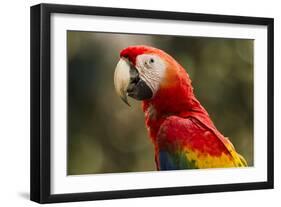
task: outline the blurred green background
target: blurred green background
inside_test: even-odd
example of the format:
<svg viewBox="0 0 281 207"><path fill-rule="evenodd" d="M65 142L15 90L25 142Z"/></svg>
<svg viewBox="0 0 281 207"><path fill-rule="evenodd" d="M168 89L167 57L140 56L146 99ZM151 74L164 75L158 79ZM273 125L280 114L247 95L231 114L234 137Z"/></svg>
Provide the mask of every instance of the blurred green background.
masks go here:
<svg viewBox="0 0 281 207"><path fill-rule="evenodd" d="M89 32L67 31L68 77L68 158L67 162L68 170L67 175L147 171L156 170L152 143L148 137L144 122L144 115L142 111L140 102L130 99L131 108L124 104L115 92L113 81L114 70L119 58L119 52L124 48L132 45L143 44L152 46L164 50L176 59L188 72L192 80L195 94L202 105L206 108L219 131L230 139L236 148L246 159L249 165L253 165L253 40L232 39L149 35L135 35Z"/></svg>

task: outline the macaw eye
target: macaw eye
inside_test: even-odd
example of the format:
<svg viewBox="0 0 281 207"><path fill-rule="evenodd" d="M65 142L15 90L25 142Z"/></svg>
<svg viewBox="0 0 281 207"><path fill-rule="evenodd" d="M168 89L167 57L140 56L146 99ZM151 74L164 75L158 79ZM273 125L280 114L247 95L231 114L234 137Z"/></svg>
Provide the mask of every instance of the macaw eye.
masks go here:
<svg viewBox="0 0 281 207"><path fill-rule="evenodd" d="M154 59L152 58L150 58L149 63L154 63Z"/></svg>

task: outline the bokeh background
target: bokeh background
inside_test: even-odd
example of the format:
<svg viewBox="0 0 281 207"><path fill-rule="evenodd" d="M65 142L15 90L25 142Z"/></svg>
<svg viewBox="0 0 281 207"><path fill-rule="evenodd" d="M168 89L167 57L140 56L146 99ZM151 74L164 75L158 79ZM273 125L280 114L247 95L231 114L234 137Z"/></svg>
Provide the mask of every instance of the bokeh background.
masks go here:
<svg viewBox="0 0 281 207"><path fill-rule="evenodd" d="M124 48L132 45L143 44L152 46L164 50L172 56L184 67L191 77L195 94L200 102L208 111L218 130L230 139L239 153L245 157L249 165L253 165L253 50L254 44L253 40L198 37L191 37L148 35L139 35L68 31L67 36L68 86L68 154L67 165L68 175L149 171L156 170L152 143L148 137L144 122L144 115L141 109L141 103L132 99L129 100L132 106L130 108L122 102L115 92L113 81L114 70L119 58L119 52Z"/></svg>

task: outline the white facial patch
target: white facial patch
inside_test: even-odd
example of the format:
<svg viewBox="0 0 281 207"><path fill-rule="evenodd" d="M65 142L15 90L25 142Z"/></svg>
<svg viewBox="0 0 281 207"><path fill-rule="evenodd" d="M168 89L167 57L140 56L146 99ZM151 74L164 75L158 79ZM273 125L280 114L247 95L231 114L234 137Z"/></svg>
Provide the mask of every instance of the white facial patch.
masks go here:
<svg viewBox="0 0 281 207"><path fill-rule="evenodd" d="M146 83L150 88L152 90L153 94L154 95L157 91L164 75L165 74L166 66L165 62L157 55L151 54L145 54L137 56L136 61L136 68L138 71L141 79L146 82Z"/></svg>

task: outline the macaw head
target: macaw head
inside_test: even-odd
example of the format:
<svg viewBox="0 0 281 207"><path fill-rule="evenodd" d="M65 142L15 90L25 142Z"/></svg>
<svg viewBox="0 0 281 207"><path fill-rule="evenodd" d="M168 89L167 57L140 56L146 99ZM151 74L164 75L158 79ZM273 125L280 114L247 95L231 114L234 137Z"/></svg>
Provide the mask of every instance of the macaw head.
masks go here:
<svg viewBox="0 0 281 207"><path fill-rule="evenodd" d="M169 55L163 51L159 49L147 46L139 45L141 46L131 46L122 50L120 53L120 59L116 67L114 77L114 83L116 91L123 101L129 105L127 95L137 100L141 100L149 102L161 101L162 107L164 103L179 101L177 104L182 103L182 100L186 100L186 96L193 94L190 80L188 75L181 65Z"/></svg>

